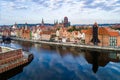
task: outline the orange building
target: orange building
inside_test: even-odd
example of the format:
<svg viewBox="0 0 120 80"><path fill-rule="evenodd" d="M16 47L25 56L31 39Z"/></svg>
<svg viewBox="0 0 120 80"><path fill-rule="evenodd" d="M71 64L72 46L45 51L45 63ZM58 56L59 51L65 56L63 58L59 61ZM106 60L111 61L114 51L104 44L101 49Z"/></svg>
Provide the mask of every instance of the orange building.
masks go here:
<svg viewBox="0 0 120 80"><path fill-rule="evenodd" d="M100 41L100 43L98 43L98 46L120 46L120 36L119 32L108 27L98 27L98 38ZM92 28L89 28L89 29L85 31L85 44L88 44L93 45L92 41L91 43L92 37L92 33L93 35L92 31L93 33ZM95 25L96 25L96 24L95 23Z"/></svg>
<svg viewBox="0 0 120 80"><path fill-rule="evenodd" d="M21 38L26 39L30 39L30 29L28 28L22 28L22 31Z"/></svg>

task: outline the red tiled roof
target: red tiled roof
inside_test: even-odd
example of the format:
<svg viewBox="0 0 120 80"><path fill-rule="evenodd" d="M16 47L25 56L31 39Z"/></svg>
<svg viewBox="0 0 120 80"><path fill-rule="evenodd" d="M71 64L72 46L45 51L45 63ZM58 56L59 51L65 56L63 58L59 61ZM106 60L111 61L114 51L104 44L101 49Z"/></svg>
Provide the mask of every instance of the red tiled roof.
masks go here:
<svg viewBox="0 0 120 80"><path fill-rule="evenodd" d="M115 36L119 36L119 32L111 29L107 27L99 27L98 32L99 35L104 35ZM85 34L89 34L92 35L92 28L91 28L87 30L86 29Z"/></svg>
<svg viewBox="0 0 120 80"><path fill-rule="evenodd" d="M85 34L91 34L92 36L92 28L88 28L90 29L86 30Z"/></svg>
<svg viewBox="0 0 120 80"><path fill-rule="evenodd" d="M49 34L49 35L53 32L49 31L42 31L41 34Z"/></svg>
<svg viewBox="0 0 120 80"><path fill-rule="evenodd" d="M87 30L81 30L81 33L86 33Z"/></svg>
<svg viewBox="0 0 120 80"><path fill-rule="evenodd" d="M98 34L101 35L109 35L109 31L104 27L100 27L98 30Z"/></svg>
<svg viewBox="0 0 120 80"><path fill-rule="evenodd" d="M119 36L119 32L115 31L117 32L113 31L115 32L109 32L109 35L112 36Z"/></svg>

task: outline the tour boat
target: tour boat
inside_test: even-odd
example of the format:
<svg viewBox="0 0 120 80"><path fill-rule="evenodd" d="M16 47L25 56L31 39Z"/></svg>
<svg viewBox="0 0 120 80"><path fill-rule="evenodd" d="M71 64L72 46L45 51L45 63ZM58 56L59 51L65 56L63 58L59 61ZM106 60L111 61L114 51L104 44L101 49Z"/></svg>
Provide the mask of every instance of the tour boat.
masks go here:
<svg viewBox="0 0 120 80"><path fill-rule="evenodd" d="M0 46L0 78L2 74L10 71L11 70L16 68L20 66L24 66L30 63L33 59L33 54L32 54L28 52L22 51L22 49L16 49L8 47Z"/></svg>

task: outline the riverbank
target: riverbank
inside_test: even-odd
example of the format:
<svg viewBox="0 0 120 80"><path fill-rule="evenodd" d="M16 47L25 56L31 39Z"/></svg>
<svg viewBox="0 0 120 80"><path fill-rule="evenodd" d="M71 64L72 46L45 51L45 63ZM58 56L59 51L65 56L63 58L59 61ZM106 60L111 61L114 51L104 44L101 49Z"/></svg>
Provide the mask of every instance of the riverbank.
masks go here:
<svg viewBox="0 0 120 80"><path fill-rule="evenodd" d="M33 42L34 43L45 44L59 46L64 46L71 47L75 47L83 49L97 50L101 50L102 52L102 50L111 51L120 51L120 48L110 47L105 47L97 46L85 45L75 44L67 42L68 43L56 42L52 42L44 41L30 40L19 38L14 37L10 38L13 40L22 41Z"/></svg>

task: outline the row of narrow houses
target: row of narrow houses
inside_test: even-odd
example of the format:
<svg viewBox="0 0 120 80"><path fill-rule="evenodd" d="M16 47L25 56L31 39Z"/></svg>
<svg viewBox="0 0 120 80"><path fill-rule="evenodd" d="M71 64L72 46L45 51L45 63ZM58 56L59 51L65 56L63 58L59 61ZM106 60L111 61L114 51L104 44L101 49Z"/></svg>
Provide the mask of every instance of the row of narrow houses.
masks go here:
<svg viewBox="0 0 120 80"><path fill-rule="evenodd" d="M78 42L81 40L79 39L84 39L85 35L86 34L79 32L81 31L74 31L70 32L69 33L68 28L62 27L58 29L51 27L52 28L48 28L44 26L45 27L34 27L30 28L28 27L16 28L18 27L14 28L15 29L11 31L12 35L13 35L17 37L19 37L25 39L39 40L43 40L48 41L52 39L54 39L51 41L55 41L70 42Z"/></svg>
<svg viewBox="0 0 120 80"><path fill-rule="evenodd" d="M90 27L89 27L85 29L78 30L80 28L76 28L78 29L76 30L72 30L73 27L69 26L71 27L61 27L57 28L52 26L51 27L41 26L37 26L29 27L27 26L18 28L17 26L13 26L10 34L10 31L9 33L10 35L25 39L38 40L52 41L63 42L65 43L68 42L79 44L83 44L92 45L94 44L91 42L93 34L93 30L92 29L94 28ZM99 27L97 23L96 23L92 26L96 26L98 29L98 38L100 42L99 41L98 46L112 46L116 47L115 46L119 47L120 45L120 32L109 27ZM5 31L7 30L3 31L4 36L5 35L7 31Z"/></svg>
<svg viewBox="0 0 120 80"><path fill-rule="evenodd" d="M68 28L63 28L65 27L61 28L60 29L56 31L56 35L58 38L59 41L61 38L62 42L67 42L80 43L80 41L85 39L85 34L83 33L80 32L82 31L74 31L70 32L69 33Z"/></svg>

